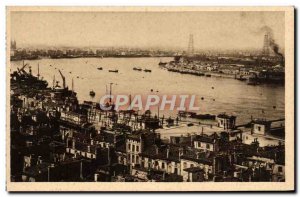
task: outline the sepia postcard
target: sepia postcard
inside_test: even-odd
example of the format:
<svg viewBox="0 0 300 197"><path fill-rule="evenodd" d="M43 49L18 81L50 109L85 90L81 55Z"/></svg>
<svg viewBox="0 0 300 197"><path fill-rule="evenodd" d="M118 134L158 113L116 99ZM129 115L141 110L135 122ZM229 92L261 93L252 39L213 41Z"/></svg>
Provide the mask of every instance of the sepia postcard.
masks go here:
<svg viewBox="0 0 300 197"><path fill-rule="evenodd" d="M145 192L206 191L295 191L295 185L294 64L294 7L20 7L7 7L7 16L6 119L7 191L71 191L100 192L141 191Z"/></svg>

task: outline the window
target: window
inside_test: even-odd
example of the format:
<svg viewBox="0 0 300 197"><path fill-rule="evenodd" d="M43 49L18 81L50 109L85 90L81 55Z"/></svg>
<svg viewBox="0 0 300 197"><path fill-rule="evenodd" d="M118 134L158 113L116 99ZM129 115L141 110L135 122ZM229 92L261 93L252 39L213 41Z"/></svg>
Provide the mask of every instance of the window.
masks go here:
<svg viewBox="0 0 300 197"><path fill-rule="evenodd" d="M134 153L135 149L135 145L132 145L132 150Z"/></svg>
<svg viewBox="0 0 300 197"><path fill-rule="evenodd" d="M187 163L185 162L184 161L183 166L184 169L187 168Z"/></svg>
<svg viewBox="0 0 300 197"><path fill-rule="evenodd" d="M132 149L131 148L131 144L128 144L128 150Z"/></svg>
<svg viewBox="0 0 300 197"><path fill-rule="evenodd" d="M165 169L165 163L163 161L162 165L162 169Z"/></svg>
<svg viewBox="0 0 300 197"><path fill-rule="evenodd" d="M206 144L206 148L209 149L210 149L210 144Z"/></svg>
<svg viewBox="0 0 300 197"><path fill-rule="evenodd" d="M198 147L201 147L201 142L198 142Z"/></svg>
<svg viewBox="0 0 300 197"><path fill-rule="evenodd" d="M136 151L139 152L139 146L137 145L136 147Z"/></svg>
<svg viewBox="0 0 300 197"><path fill-rule="evenodd" d="M256 127L258 128L258 131L261 131L261 126Z"/></svg>
<svg viewBox="0 0 300 197"><path fill-rule="evenodd" d="M279 166L278 168L278 172L282 172L283 171L282 166Z"/></svg>
<svg viewBox="0 0 300 197"><path fill-rule="evenodd" d="M194 166L194 164L190 164L190 168L193 168Z"/></svg>
<svg viewBox="0 0 300 197"><path fill-rule="evenodd" d="M178 174L178 168L175 167L174 170L174 174Z"/></svg>

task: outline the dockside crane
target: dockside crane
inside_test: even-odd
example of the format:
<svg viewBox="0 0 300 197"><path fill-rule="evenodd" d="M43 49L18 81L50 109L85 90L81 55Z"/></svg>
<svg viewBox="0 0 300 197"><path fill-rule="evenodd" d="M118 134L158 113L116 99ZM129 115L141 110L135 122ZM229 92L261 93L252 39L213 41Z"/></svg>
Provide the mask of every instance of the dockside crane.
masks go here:
<svg viewBox="0 0 300 197"><path fill-rule="evenodd" d="M28 74L24 69L30 64L26 63L25 65L23 60L23 65L21 69L17 68L18 72L21 74L23 74L27 76Z"/></svg>
<svg viewBox="0 0 300 197"><path fill-rule="evenodd" d="M62 78L63 84L63 89L67 88L66 87L65 78L61 71L59 69L59 72Z"/></svg>

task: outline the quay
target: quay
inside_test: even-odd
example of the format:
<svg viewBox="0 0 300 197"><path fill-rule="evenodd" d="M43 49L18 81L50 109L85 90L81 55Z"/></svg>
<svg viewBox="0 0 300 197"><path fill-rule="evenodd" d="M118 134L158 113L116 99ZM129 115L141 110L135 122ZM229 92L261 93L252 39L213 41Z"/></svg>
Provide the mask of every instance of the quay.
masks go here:
<svg viewBox="0 0 300 197"><path fill-rule="evenodd" d="M175 56L173 61L162 63L160 61L159 66L163 69L165 69L171 72L174 72L182 74L187 74L196 76L209 77L215 77L230 78L238 80L247 82L248 85L256 85L268 83L275 84L284 84L285 75L284 69L284 65L282 59L271 59L265 62L266 65L259 65L263 63L252 60L251 65L249 62L245 62L241 60L236 60L236 58L229 58L225 61L216 57L212 59L202 57L196 58L189 57L183 56Z"/></svg>

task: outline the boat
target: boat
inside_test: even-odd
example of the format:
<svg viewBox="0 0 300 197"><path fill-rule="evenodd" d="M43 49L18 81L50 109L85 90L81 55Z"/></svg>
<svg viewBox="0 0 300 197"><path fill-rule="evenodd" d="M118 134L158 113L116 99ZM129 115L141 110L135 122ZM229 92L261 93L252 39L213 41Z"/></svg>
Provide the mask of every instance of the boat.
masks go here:
<svg viewBox="0 0 300 197"><path fill-rule="evenodd" d="M211 77L211 74L205 74L206 77Z"/></svg>
<svg viewBox="0 0 300 197"><path fill-rule="evenodd" d="M160 61L158 65L160 66L164 66L168 63Z"/></svg>
<svg viewBox="0 0 300 197"><path fill-rule="evenodd" d="M142 71L142 69L138 67L134 67L133 70L140 71Z"/></svg>
<svg viewBox="0 0 300 197"><path fill-rule="evenodd" d="M149 69L144 69L144 72L153 72Z"/></svg>
<svg viewBox="0 0 300 197"><path fill-rule="evenodd" d="M109 72L113 72L118 73L118 70L114 69L116 70L109 70Z"/></svg>
<svg viewBox="0 0 300 197"><path fill-rule="evenodd" d="M96 68L99 70L103 70L103 68L101 67Z"/></svg>
<svg viewBox="0 0 300 197"><path fill-rule="evenodd" d="M197 114L195 112L183 111L179 111L178 114L179 117L184 117L185 118L194 116Z"/></svg>
<svg viewBox="0 0 300 197"><path fill-rule="evenodd" d="M235 78L238 80L242 81L246 81L248 79L241 77L239 78Z"/></svg>
<svg viewBox="0 0 300 197"><path fill-rule="evenodd" d="M259 81L257 77L250 77L248 80L247 85L258 85L259 83Z"/></svg>
<svg viewBox="0 0 300 197"><path fill-rule="evenodd" d="M90 96L94 97L95 95L95 93L92 89L90 92Z"/></svg>
<svg viewBox="0 0 300 197"><path fill-rule="evenodd" d="M192 118L206 120L215 120L216 116L215 115L207 114L192 114L191 117Z"/></svg>
<svg viewBox="0 0 300 197"><path fill-rule="evenodd" d="M238 78L235 74L235 79L241 81L246 81L248 79L242 76L244 75L240 75Z"/></svg>

